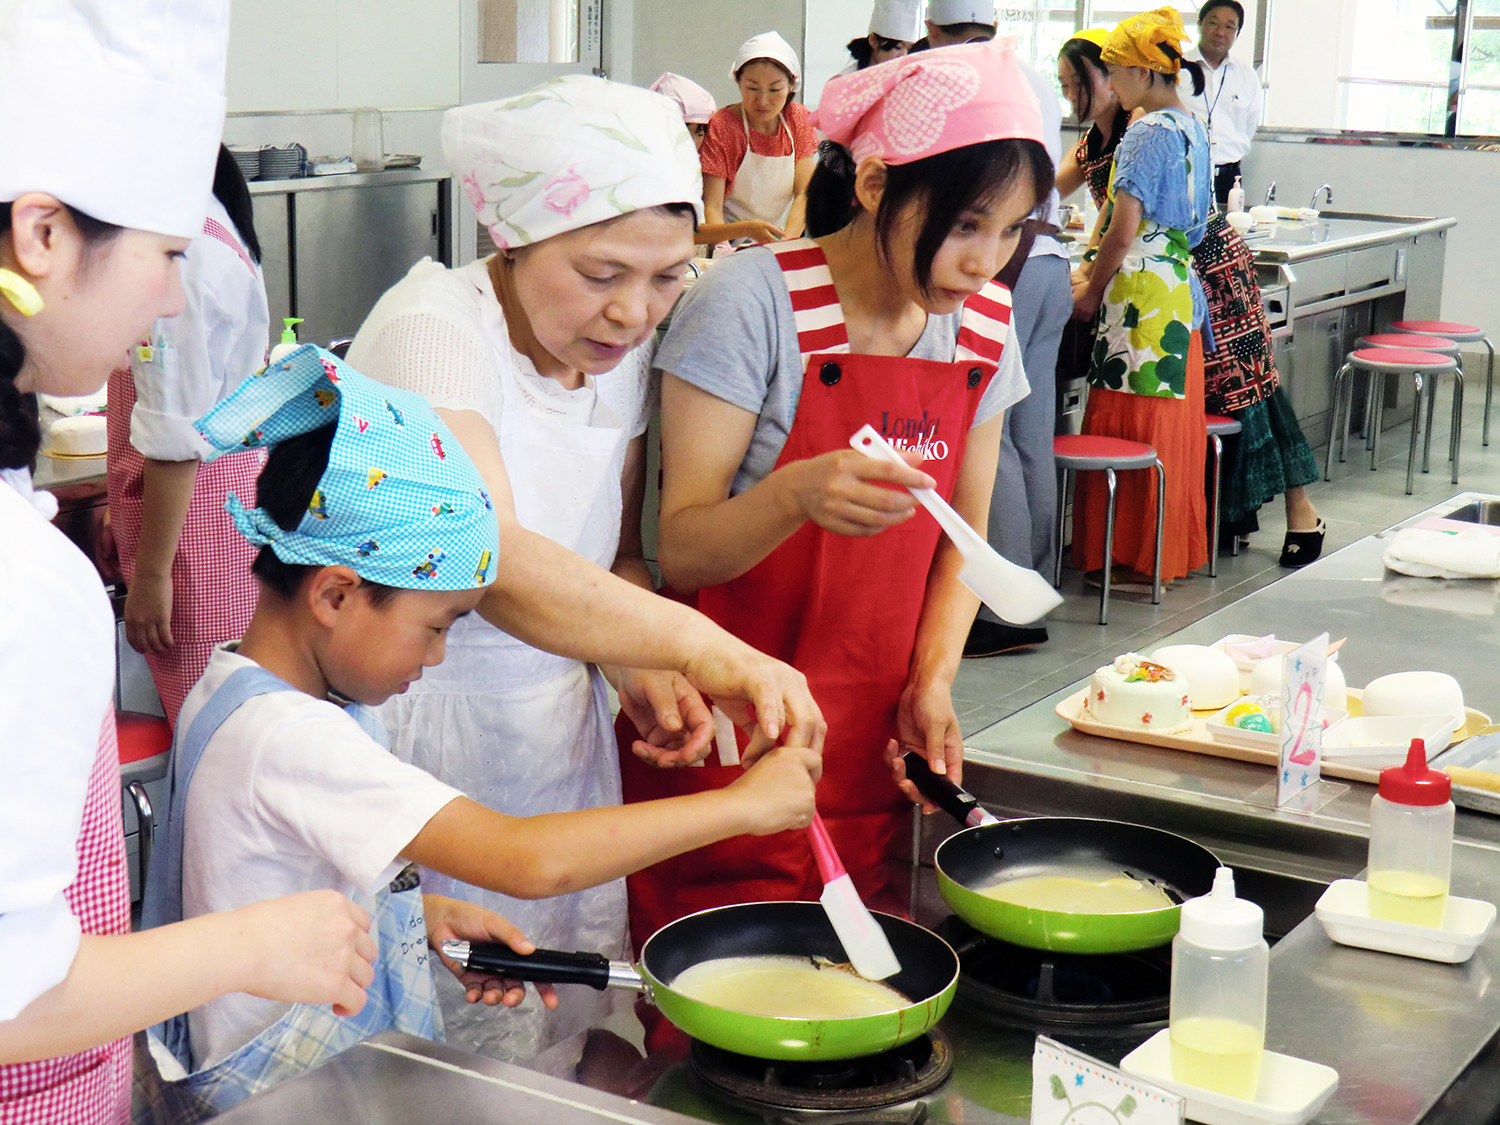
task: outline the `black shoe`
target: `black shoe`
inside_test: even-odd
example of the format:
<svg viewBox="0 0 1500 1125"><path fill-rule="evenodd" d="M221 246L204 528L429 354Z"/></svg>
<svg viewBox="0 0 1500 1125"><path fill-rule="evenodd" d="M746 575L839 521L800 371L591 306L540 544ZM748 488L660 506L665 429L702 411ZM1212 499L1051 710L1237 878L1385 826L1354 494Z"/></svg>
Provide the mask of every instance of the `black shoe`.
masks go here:
<svg viewBox="0 0 1500 1125"><path fill-rule="evenodd" d="M972 626L964 647L963 656L967 658L989 657L1041 644L1049 640L1046 627L1021 627L977 619Z"/></svg>
<svg viewBox="0 0 1500 1125"><path fill-rule="evenodd" d="M1315 529L1308 531L1287 531L1279 563L1283 568L1298 568L1312 563L1320 556L1327 528L1326 522L1320 518Z"/></svg>

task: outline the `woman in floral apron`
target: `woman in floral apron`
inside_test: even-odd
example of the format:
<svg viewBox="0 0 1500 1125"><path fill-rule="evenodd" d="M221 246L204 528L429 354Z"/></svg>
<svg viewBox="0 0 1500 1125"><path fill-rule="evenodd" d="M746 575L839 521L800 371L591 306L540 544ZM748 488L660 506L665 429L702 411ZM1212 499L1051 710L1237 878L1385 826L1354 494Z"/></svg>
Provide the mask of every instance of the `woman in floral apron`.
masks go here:
<svg viewBox="0 0 1500 1125"><path fill-rule="evenodd" d="M1203 238L1193 249L1193 265L1204 287L1215 348L1204 356L1205 408L1209 413L1229 416L1242 423L1242 433L1226 438L1221 497L1221 536L1244 535L1257 529L1256 508L1283 494L1288 528L1280 560L1283 566L1303 566L1319 557L1325 528L1303 487L1317 479L1318 468L1278 376L1252 253L1243 240L1217 211L1210 216ZM1093 123L1059 169L1057 187L1065 195L1085 185L1100 213L1100 229L1108 217L1108 190L1116 150L1130 118L1108 85L1108 69L1100 55L1108 30L1083 31L1065 43L1058 58L1059 81L1079 120ZM1095 229L1082 271L1088 273L1102 230Z"/></svg>
<svg viewBox="0 0 1500 1125"><path fill-rule="evenodd" d="M1206 326L1206 301L1192 266L1192 247L1201 240L1212 206L1212 173L1204 128L1180 105L1176 75L1185 67L1201 85L1198 64L1183 60L1176 45L1187 38L1176 10L1165 8L1126 19L1111 32L1102 51L1116 96L1124 110L1145 112L1126 132L1116 151L1107 227L1090 274L1075 285L1075 318L1095 322L1084 433L1146 442L1155 448L1167 472L1162 576L1167 582L1207 562L1206 508L1201 474L1207 445L1203 422L1203 330ZM1120 481L1113 561L1102 558L1107 485L1095 475L1081 475L1075 499L1074 563L1088 572L1116 562L1139 577L1151 573L1155 546L1155 484L1150 474L1136 473Z"/></svg>
<svg viewBox="0 0 1500 1125"><path fill-rule="evenodd" d="M359 1010L373 952L367 914L339 895L301 895L144 934L132 934L113 709L114 621L93 565L49 523L57 502L33 489L29 470L40 441L32 393L90 394L153 321L183 309L177 259L202 228L222 119L228 5L91 5L85 18L65 0L37 0L0 20L0 731L0 769L8 780L0 813L0 1081L0 1120L9 1125L121 1125L129 1116L131 1033L234 989ZM140 137L152 137L154 159L141 160Z"/></svg>

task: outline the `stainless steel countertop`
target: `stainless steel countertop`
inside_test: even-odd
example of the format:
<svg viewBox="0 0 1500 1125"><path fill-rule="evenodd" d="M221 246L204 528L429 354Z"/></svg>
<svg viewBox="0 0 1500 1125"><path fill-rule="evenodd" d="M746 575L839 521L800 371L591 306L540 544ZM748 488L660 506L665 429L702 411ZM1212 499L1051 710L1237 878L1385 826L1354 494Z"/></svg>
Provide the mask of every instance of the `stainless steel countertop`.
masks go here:
<svg viewBox="0 0 1500 1125"><path fill-rule="evenodd" d="M41 453L37 459L36 469L33 475L33 486L37 489L51 490L71 485L96 483L106 480L106 458L102 455L95 457L58 459Z"/></svg>
<svg viewBox="0 0 1500 1125"><path fill-rule="evenodd" d="M451 178L451 172L441 168L416 168L412 169L396 169L373 173L353 173L280 179L253 180L248 185L252 195L259 195L326 190L341 188L382 186L442 181Z"/></svg>
<svg viewBox="0 0 1500 1125"><path fill-rule="evenodd" d="M292 1123L337 1122L343 1125L430 1125L437 1122L470 1125L594 1125L606 1121L622 1125L692 1125L691 1118L397 1032L385 1032L350 1049L317 1068L260 1095L215 1119L229 1125L288 1125Z"/></svg>
<svg viewBox="0 0 1500 1125"><path fill-rule="evenodd" d="M1137 821L1181 832L1214 849L1227 862L1318 882L1355 875L1365 867L1371 786L1351 782L1315 813L1277 810L1266 790L1273 773L1268 767L1078 734L1053 712L1057 702L1082 688L1082 680L968 739L965 784L1001 813L1097 815ZM1267 1047L1336 1067L1341 1086L1316 1120L1327 1125L1403 1125L1421 1120L1500 1031L1500 928L1465 966L1447 966L1333 945L1311 917L1273 949ZM1494 581L1448 583L1387 574L1381 565L1382 539L1364 539L1207 617L1160 643L1207 643L1232 632L1304 638L1315 630L1350 638L1338 656L1353 687L1386 672L1418 668L1448 671L1461 681L1468 704L1493 713L1500 700L1500 629ZM1500 819L1460 809L1454 855L1453 894L1500 902ZM1477 494L1462 494L1408 520L1449 511ZM926 836L941 839L948 826L928 826Z"/></svg>
<svg viewBox="0 0 1500 1125"><path fill-rule="evenodd" d="M1315 221L1304 223L1289 221L1278 222L1270 238L1258 237L1253 233L1245 240L1259 264L1294 263L1393 243L1449 229L1457 225L1456 218L1363 215L1354 213L1326 211Z"/></svg>

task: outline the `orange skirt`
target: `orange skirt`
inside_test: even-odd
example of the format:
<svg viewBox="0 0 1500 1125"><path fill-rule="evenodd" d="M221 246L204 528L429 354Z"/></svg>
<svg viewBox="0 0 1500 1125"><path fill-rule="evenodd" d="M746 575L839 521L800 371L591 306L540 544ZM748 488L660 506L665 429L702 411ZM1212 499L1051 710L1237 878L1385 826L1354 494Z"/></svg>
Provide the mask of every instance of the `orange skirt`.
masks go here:
<svg viewBox="0 0 1500 1125"><path fill-rule="evenodd" d="M1184 399L1141 396L1090 386L1082 433L1114 437L1150 444L1157 452L1165 469L1166 490L1162 569L1163 582L1183 576L1208 563L1207 507L1204 491L1204 469L1207 445L1204 415L1204 365L1201 335L1192 332ZM1155 472L1149 470L1132 470L1117 474L1117 508L1112 559L1146 575L1153 571L1156 516ZM1108 491L1103 472L1077 473L1074 506L1072 558L1075 568L1086 571L1102 569Z"/></svg>

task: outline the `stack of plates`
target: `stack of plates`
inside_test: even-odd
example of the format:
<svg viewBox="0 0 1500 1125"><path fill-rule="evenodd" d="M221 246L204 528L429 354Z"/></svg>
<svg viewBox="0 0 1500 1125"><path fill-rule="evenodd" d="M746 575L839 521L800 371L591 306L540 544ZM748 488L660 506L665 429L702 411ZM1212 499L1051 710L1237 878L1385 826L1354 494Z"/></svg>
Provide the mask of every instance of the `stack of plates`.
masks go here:
<svg viewBox="0 0 1500 1125"><path fill-rule="evenodd" d="M255 180L261 173L261 156L259 147L243 146L229 146L230 150L242 173L247 181Z"/></svg>
<svg viewBox="0 0 1500 1125"><path fill-rule="evenodd" d="M306 150L300 145L294 144L284 147L264 146L259 153L259 171L261 179L278 179L297 178L303 176L306 159Z"/></svg>

